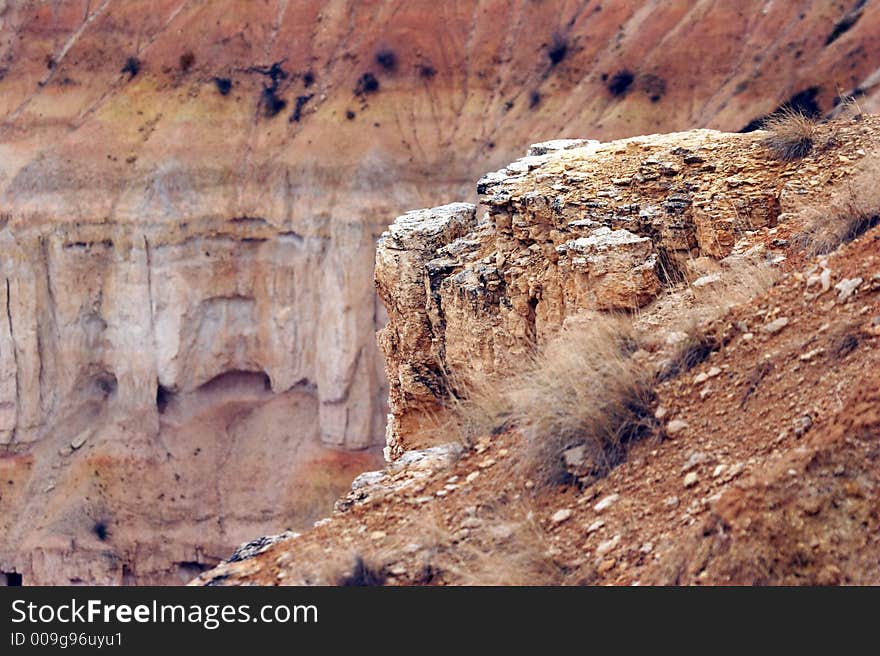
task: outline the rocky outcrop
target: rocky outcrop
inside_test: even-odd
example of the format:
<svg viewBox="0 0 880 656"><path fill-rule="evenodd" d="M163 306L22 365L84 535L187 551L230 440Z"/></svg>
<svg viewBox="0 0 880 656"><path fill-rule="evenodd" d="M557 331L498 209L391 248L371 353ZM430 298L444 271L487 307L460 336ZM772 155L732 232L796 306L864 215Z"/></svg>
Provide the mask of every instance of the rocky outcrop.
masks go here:
<svg viewBox="0 0 880 656"><path fill-rule="evenodd" d="M376 285L390 318L389 323L378 335L379 344L388 357L394 358L400 367L387 369L392 398L406 397L414 413L418 414L417 406L424 405L429 412L436 404L436 399L443 396L446 383L440 364L444 356L441 343L436 340L431 326L439 327L446 320L438 313L433 298L438 291L425 276L428 265L443 246L467 234L476 224L474 206L466 203L456 203L431 210L415 211L400 217L379 240L376 258ZM419 423L416 419L406 430L418 432ZM388 422L395 423L392 415Z"/></svg>
<svg viewBox="0 0 880 656"><path fill-rule="evenodd" d="M432 428L442 425L451 381L465 388L474 377L501 375L530 354L573 315L593 310L631 312L648 304L674 282L699 280L710 262L731 256L739 237L776 226L782 204L794 202L815 181L806 179L817 172L815 165L789 166L772 159L757 136L699 130L686 133L648 136L606 143L575 141L534 145L528 156L478 181L479 207L454 205L410 213L397 219L379 242L376 260L376 285L388 310L389 324L379 335L390 383L390 415L386 456L394 458L405 450L429 444Z"/></svg>
<svg viewBox="0 0 880 656"><path fill-rule="evenodd" d="M373 333L387 321L372 284L374 244L392 215L456 198L475 200L470 184L481 172L509 161L528 140L584 134L603 139L703 125L736 131L791 98L808 109L829 110L839 89L859 88L861 106L876 110L877 9L872 3L851 14L837 6L794 7L789 3L584 3L551 9L539 2L501 8L487 2L443 7L397 0L354 2L167 1L146 3L60 1L51 3L0 3L0 297L6 318L0 321L0 464L11 472L0 503L0 572L22 572L26 582L171 582L223 557L246 538L301 527L323 511L299 504L342 488L352 467L375 467L367 453L338 454L336 448L361 449L383 442L387 391ZM662 278L663 258L640 269L649 236L626 226L609 226L610 237L579 231L551 245L571 275L559 298L570 304L638 304ZM464 327L471 300L445 301L446 316L423 310L430 332L399 333L396 346L415 357L409 371L394 372L392 399L405 395L428 414L443 381L434 368L434 355L454 362L469 355L449 340L433 341L446 321ZM721 257L730 244L732 226L700 219L702 198L693 198L694 232ZM530 310L528 293L513 295L523 320L496 328L498 348L530 343ZM482 294L479 276L496 274L455 264L470 247L465 240L438 259L438 285L447 265L465 276L461 288ZM627 242L631 259L609 262L603 253L610 240ZM592 142L556 141L533 150L535 158L564 147L595 148ZM487 230L481 208L462 231ZM598 300L584 283L608 280ZM104 541L91 530L107 520L111 538ZM488 351L474 362L487 368L495 356Z"/></svg>

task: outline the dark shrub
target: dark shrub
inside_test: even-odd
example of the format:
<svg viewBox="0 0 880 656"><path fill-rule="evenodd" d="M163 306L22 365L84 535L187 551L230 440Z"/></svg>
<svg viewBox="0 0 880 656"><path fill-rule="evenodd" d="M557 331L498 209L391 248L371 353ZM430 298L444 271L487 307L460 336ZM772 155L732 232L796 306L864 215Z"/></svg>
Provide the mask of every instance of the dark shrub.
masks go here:
<svg viewBox="0 0 880 656"><path fill-rule="evenodd" d="M180 56L179 61L179 66L182 72L188 72L195 62L195 55L191 51L187 51Z"/></svg>
<svg viewBox="0 0 880 656"><path fill-rule="evenodd" d="M633 74L628 70L621 70L614 74L608 82L607 88L613 96L619 97L624 95L630 88L635 78Z"/></svg>
<svg viewBox="0 0 880 656"><path fill-rule="evenodd" d="M377 64L385 70L389 72L396 70L398 61L396 53L389 49L383 49L376 54L375 59Z"/></svg>
<svg viewBox="0 0 880 656"><path fill-rule="evenodd" d="M100 541L105 541L109 538L110 534L108 524L105 520L98 520L94 522L92 528L92 532Z"/></svg>
<svg viewBox="0 0 880 656"><path fill-rule="evenodd" d="M559 34L555 34L552 42L548 49L547 54L552 66L555 66L564 60L568 52L568 43L566 39Z"/></svg>
<svg viewBox="0 0 880 656"><path fill-rule="evenodd" d="M274 117L286 107L287 101L277 96L276 92L271 88L265 88L262 93L261 100L261 104L264 116L268 118Z"/></svg>
<svg viewBox="0 0 880 656"><path fill-rule="evenodd" d="M136 76L140 71L141 66L141 62L135 57L128 57L124 65L120 71L120 73L128 73L132 77Z"/></svg>
<svg viewBox="0 0 880 656"><path fill-rule="evenodd" d="M215 77L214 82L220 94L224 96L228 95L232 87L232 83L231 79L227 78Z"/></svg>
<svg viewBox="0 0 880 656"><path fill-rule="evenodd" d="M365 95L377 92L380 87L379 81L372 72L365 72L358 80L355 89L355 95Z"/></svg>
<svg viewBox="0 0 880 656"><path fill-rule="evenodd" d="M302 115L302 111L304 107L313 96L315 94L310 94L306 95L301 95L296 98L294 110L290 118L290 122L299 122Z"/></svg>

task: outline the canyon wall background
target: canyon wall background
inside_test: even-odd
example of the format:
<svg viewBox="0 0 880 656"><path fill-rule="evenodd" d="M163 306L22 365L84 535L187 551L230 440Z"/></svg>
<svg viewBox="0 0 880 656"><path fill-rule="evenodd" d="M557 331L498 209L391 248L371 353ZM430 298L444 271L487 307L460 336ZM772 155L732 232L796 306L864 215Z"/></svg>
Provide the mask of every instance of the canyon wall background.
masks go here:
<svg viewBox="0 0 880 656"><path fill-rule="evenodd" d="M375 238L404 210L475 197L471 180L520 156L528 143L561 137L612 138L697 127L739 130L786 102L811 113L829 111L840 93L856 90L862 109L876 112L880 14L874 2L580 1L206 1L0 2L0 305L0 572L22 573L25 583L180 581L227 556L234 545L257 535L304 527L322 515L356 472L375 466L385 430L387 388L374 334L387 320L373 290Z"/></svg>

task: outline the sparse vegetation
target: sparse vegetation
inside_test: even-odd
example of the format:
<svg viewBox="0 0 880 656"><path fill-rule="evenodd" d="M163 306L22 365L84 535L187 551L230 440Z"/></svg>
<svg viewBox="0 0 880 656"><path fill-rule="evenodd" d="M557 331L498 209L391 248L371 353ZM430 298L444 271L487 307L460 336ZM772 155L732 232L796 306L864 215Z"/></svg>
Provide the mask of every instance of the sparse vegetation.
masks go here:
<svg viewBox="0 0 880 656"><path fill-rule="evenodd" d="M287 101L279 97L274 89L267 87L262 92L260 102L264 116L268 118L274 117L284 109L287 105Z"/></svg>
<svg viewBox="0 0 880 656"><path fill-rule="evenodd" d="M558 33L553 36L552 41L547 51L547 55L551 62L551 66L555 66L562 62L566 58L569 48L567 39Z"/></svg>
<svg viewBox="0 0 880 656"><path fill-rule="evenodd" d="M232 80L228 78L215 77L214 82L216 86L219 93L224 96L228 95L232 87Z"/></svg>
<svg viewBox="0 0 880 656"><path fill-rule="evenodd" d="M523 431L527 443L523 460L528 476L541 483L563 483L572 481L563 461L562 451L584 445L591 473L603 474L623 458L627 443L646 434L653 427L651 379L646 369L631 357L633 338L631 323L627 320L607 315L595 315L583 320L571 320L560 333L533 356L522 369L499 380L479 378L468 386L454 407L460 433L466 440L515 426Z"/></svg>
<svg viewBox="0 0 880 656"><path fill-rule="evenodd" d="M833 336L830 341L830 354L837 359L842 359L858 348L860 342L859 338L860 334L856 325Z"/></svg>
<svg viewBox="0 0 880 656"><path fill-rule="evenodd" d="M129 74L131 78L135 77L140 71L141 67L141 63L139 59L133 56L127 58L125 63L120 72L121 73L125 74L125 73Z"/></svg>
<svg viewBox="0 0 880 656"><path fill-rule="evenodd" d="M849 208L841 208L831 207L828 215L821 225L815 226L810 239L811 243L810 248L812 254L825 254L831 252L841 245L849 243L871 228L880 224L880 208L874 208L870 209L860 204L849 204Z"/></svg>
<svg viewBox="0 0 880 656"><path fill-rule="evenodd" d="M672 356L658 373L658 380L662 381L674 378L690 370L705 361L718 347L720 342L716 335L706 331L705 327L695 319L690 318L682 331L683 338L676 346Z"/></svg>
<svg viewBox="0 0 880 656"><path fill-rule="evenodd" d="M740 132L745 133L765 128L768 121L786 112L793 112L818 120L822 115L822 111L817 102L817 96L820 90L816 85L802 90L794 94L770 113L753 118Z"/></svg>
<svg viewBox="0 0 880 656"><path fill-rule="evenodd" d="M376 53L375 59L377 64L382 67L385 71L392 72L396 70L398 61L396 53L392 50L388 49L384 49Z"/></svg>
<svg viewBox="0 0 880 656"><path fill-rule="evenodd" d="M339 577L336 583L338 586L349 587L353 586L358 587L363 587L368 586L372 587L384 585L387 578L383 568L374 566L367 563L362 556L358 555L350 571Z"/></svg>
<svg viewBox="0 0 880 656"><path fill-rule="evenodd" d="M768 117L764 123L763 128L768 133L763 142L774 157L784 161L791 161L803 158L813 150L817 127L817 121L813 118L793 109L787 109Z"/></svg>
<svg viewBox="0 0 880 656"><path fill-rule="evenodd" d="M277 90L280 82L288 77L288 73L283 68L284 59L273 63L269 67L261 66L253 66L248 69L248 71L269 77L270 81L270 88Z"/></svg>
<svg viewBox="0 0 880 656"><path fill-rule="evenodd" d="M473 445L478 438L518 427L526 438L523 460L526 476L540 483L588 483L592 478L604 475L625 457L628 443L652 433L656 426L652 411L655 382L675 378L702 363L725 342L724 323L718 320L736 306L751 299L770 287L777 277L767 266L743 262L725 272L708 289L682 288L691 297L689 310L671 322L681 338L673 345L671 355L659 365L633 354L670 349L669 345L651 341L659 335L651 330L636 331L630 318L598 313L568 321L564 329L530 358L518 371L492 376L469 374L467 383L447 377L446 387L453 391L449 407L456 422L455 429L465 447ZM576 467L581 473L574 476L562 453L582 446L584 465Z"/></svg>
<svg viewBox="0 0 880 656"><path fill-rule="evenodd" d="M880 190L876 183L876 171L880 169L880 159L873 156L865 163L862 173L846 186L844 190L829 201L816 206L809 206L803 209L805 228L795 241L811 255L821 255L830 253L842 245L851 242L870 229L880 224Z"/></svg>
<svg viewBox="0 0 880 656"><path fill-rule="evenodd" d="M104 520L97 520L93 523L91 531L99 540L103 541L107 541L110 536L110 533L108 523Z"/></svg>
<svg viewBox="0 0 880 656"><path fill-rule="evenodd" d="M372 72L366 72L357 81L354 93L361 96L377 92L380 87L379 81Z"/></svg>
<svg viewBox="0 0 880 656"><path fill-rule="evenodd" d="M424 79L428 80L433 78L436 74L436 69L432 65L428 64L421 64L418 68L419 76Z"/></svg>
<svg viewBox="0 0 880 656"><path fill-rule="evenodd" d="M191 69L195 62L195 55L191 51L187 51L180 55L179 62L180 71L187 72Z"/></svg>
<svg viewBox="0 0 880 656"><path fill-rule="evenodd" d="M480 528L470 532L465 540L458 537L440 513L431 513L418 519L408 527L408 534L423 547L421 567L414 574L412 582L417 585L453 583L463 585L561 585L567 582L567 572L556 564L548 553L548 536L536 518L530 503L526 500L514 501L505 497L481 506L472 520L480 524Z"/></svg>
<svg viewBox="0 0 880 656"><path fill-rule="evenodd" d="M448 404L454 418L454 430L464 447L472 447L477 438L502 432L512 426L513 416L513 402L510 395L510 390L492 376L472 372L466 380L455 377L447 376L445 386L450 392Z"/></svg>
<svg viewBox="0 0 880 656"><path fill-rule="evenodd" d="M264 88L260 96L259 105L265 118L272 118L282 111L287 105L287 101L278 95L278 91L282 80L287 79L289 75L282 67L284 60L272 63L270 67L257 66L253 66L247 69L250 72L257 73L265 76L269 78L270 84Z"/></svg>
<svg viewBox="0 0 880 656"><path fill-rule="evenodd" d="M634 74L628 70L624 69L614 74L607 83L607 87L609 91L613 96L618 97L623 96L628 91L635 79Z"/></svg>
<svg viewBox="0 0 880 656"><path fill-rule="evenodd" d="M682 338L674 344L672 354L657 373L657 380L662 381L672 379L692 369L708 359L712 353L722 346L724 340L722 323L718 321L736 307L751 300L772 286L777 279L777 273L766 265L742 261L734 268L719 272L717 281L702 290L692 286L693 300L691 306L681 313L676 321L670 322L673 329Z"/></svg>
<svg viewBox="0 0 880 656"><path fill-rule="evenodd" d="M542 97L541 93L534 89L529 95L529 108L533 109L537 108L540 103L541 103Z"/></svg>
<svg viewBox="0 0 880 656"><path fill-rule="evenodd" d="M653 103L659 102L665 94L667 89L666 83L664 79L654 74L646 74L640 77L640 87L649 97L650 101Z"/></svg>
<svg viewBox="0 0 880 656"><path fill-rule="evenodd" d="M836 22L831 32L827 38L824 45L828 46L852 28L858 21L861 18L866 0L857 0L853 8L848 11L843 17Z"/></svg>
<svg viewBox="0 0 880 656"><path fill-rule="evenodd" d="M567 482L570 478L561 455L564 450L583 445L593 473L604 474L624 457L627 443L648 433L653 425L652 405L654 397L648 372L640 363L631 357L631 324L628 320L604 315L570 323L538 353L526 371L516 377L510 395L515 412L515 421L526 436L526 466L536 481L546 483Z"/></svg>
<svg viewBox="0 0 880 656"><path fill-rule="evenodd" d="M301 95L296 98L294 110L290 117L290 122L299 122L302 117L302 112L306 104L313 98L314 94L308 94L304 95Z"/></svg>

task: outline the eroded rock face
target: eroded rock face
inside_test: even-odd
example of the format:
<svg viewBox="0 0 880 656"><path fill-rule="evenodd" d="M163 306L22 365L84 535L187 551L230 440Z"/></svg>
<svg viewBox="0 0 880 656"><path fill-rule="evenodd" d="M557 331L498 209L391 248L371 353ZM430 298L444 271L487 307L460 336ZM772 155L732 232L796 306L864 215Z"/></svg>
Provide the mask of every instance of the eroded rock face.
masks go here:
<svg viewBox="0 0 880 656"><path fill-rule="evenodd" d="M872 2L837 29L848 8L755 2L668 3L659 1L575 5L550 12L541 2L502 7L486 2L443 6L398 0L347 2L156 1L150 3L61 1L52 3L0 3L0 314L0 465L10 471L0 504L0 572L21 572L28 583L177 581L251 537L296 528L327 511L300 509L298 500L321 496L301 489L346 486L339 478L376 464L331 449L358 449L384 441L387 390L373 333L387 320L371 284L375 243L392 215L456 198L474 199L471 180L514 157L529 140L585 134L600 139L703 125L735 130L794 96L828 110L838 89L862 86L864 110L877 109L875 33L880 14ZM623 224L604 227L633 234L629 259L607 261L602 246L585 228L542 244L573 272L557 295L545 292L534 308L529 283L512 295L505 287L511 263L460 264L496 226L480 208L435 260L425 298L447 299L418 311L418 293L405 286L398 314L418 317L411 330L394 320L384 339L413 356L413 365L392 375L392 399L406 397L428 414L443 380L433 368L434 356L490 369L506 345L514 358L562 305L639 303L664 276L662 251L652 268L643 232ZM693 196L691 211L701 247L723 257L736 228L714 218L713 201ZM584 152L596 142L561 139L534 148L520 173L548 154ZM504 324L488 327L478 309L504 298L517 305ZM478 331L479 341L442 339L445 324ZM511 209L509 239L537 230ZM735 191L733 201L764 206L770 221L774 206ZM388 265L416 267L404 248ZM109 540L98 539L91 528L109 521Z"/></svg>
<svg viewBox="0 0 880 656"><path fill-rule="evenodd" d="M135 357L117 333L104 346L100 370L86 376L116 376L120 395L138 406L150 393L154 378L170 389L188 389L231 367L266 372L276 391L307 377L319 397L322 440L327 444L358 447L382 442L385 392L372 333L385 322L370 285L373 245L388 219L404 208L469 197L470 180L493 164L507 162L527 139L585 134L603 138L704 125L738 129L794 96L807 109L830 110L837 89L862 87L864 109L874 109L872 78L877 44L867 39L880 15L871 4L850 16L843 8L819 7L806 11L781 3L709 3L697 10L661 2L624 2L551 11L531 3L513 9L478 3L441 12L420 3L380 0L352 3L159 2L149 5L69 1L46 7L11 2L1 10L0 78L2 240L16 254L4 260L14 314L0 335L3 363L11 363L13 350L23 357L0 379L0 433L8 440L16 426L22 435L39 425L52 395L60 399L76 381L73 350L95 350L88 340L124 330L132 344L149 343L148 314L159 341ZM93 259L143 300L144 274L151 272L154 309L133 300L114 322L90 310L75 320L89 324L85 343L64 327L48 342L60 343L59 384L43 369L43 399L36 391L36 347L23 345L36 324L34 311L18 315L17 298L33 294L36 313L54 313L44 279L57 287ZM694 221L704 243L719 257L730 247L730 226L700 219L715 209L693 196ZM243 273L224 273L228 289L211 290L224 234L228 256ZM106 307L116 302L116 294L91 280L68 310L75 313L107 291ZM532 159L568 149L596 147L595 141L556 139L531 150ZM579 276L601 265L595 252L570 259ZM252 260L265 269L278 260L291 276L245 273ZM204 342L215 329L222 333L218 348L232 351L214 361ZM797 39L767 41L796 19ZM184 323L205 322L201 336L185 337ZM628 296L650 294L649 271ZM12 370L18 368L21 397L13 402ZM198 242L206 239L219 243L210 257ZM756 199L733 194L753 214ZM18 272L13 259L32 261L31 270ZM444 45L465 34L468 40L451 51ZM697 80L691 71L693 60L704 61ZM753 63L746 70L738 53L747 53ZM612 53L605 45L611 37L621 45ZM513 234L524 229L511 214ZM234 347L224 338L242 332ZM146 265L149 242L156 262Z"/></svg>
<svg viewBox="0 0 880 656"><path fill-rule="evenodd" d="M442 247L467 233L476 226L474 206L466 203L457 203L429 210L415 211L399 217L379 241L376 258L376 275L377 287L391 319L378 336L381 348L401 364L393 370L388 369L391 395L397 399L405 395L413 412L423 402L432 410L437 398L443 396L447 381L438 365L444 356L441 343L434 339L434 329L440 330L445 319L435 312L436 304L431 300L438 292L426 275L429 263ZM443 264L432 260L432 272ZM416 421L411 428L419 428Z"/></svg>
<svg viewBox="0 0 880 656"><path fill-rule="evenodd" d="M328 255L326 241L277 230L256 219L209 223L194 229L137 229L132 226L38 229L7 229L2 233L4 257L0 266L0 298L6 313L0 325L1 358L6 376L0 398L0 442L21 444L42 438L65 413L92 403L105 404L120 412L157 412L157 396L191 393L225 373L242 371L265 375L267 387L276 394L299 388L314 392L318 399L320 436L324 444L352 449L367 448L380 425L381 405L371 390L381 386L380 375L339 333L320 330L322 298L332 304L332 294L322 294L322 285L302 285ZM341 333L347 334L344 310Z"/></svg>
<svg viewBox="0 0 880 656"><path fill-rule="evenodd" d="M479 207L445 206L399 217L379 243L376 260L376 283L389 315L389 325L379 334L389 379L391 408L385 456L394 458L405 450L430 443L431 428L442 425L451 380L464 385L474 376L502 375L541 344L571 317L585 311L633 311L650 303L671 283L698 278L703 263L730 256L737 240L748 232L775 226L782 202L801 193L800 173L772 160L758 137L698 130L670 135L655 135L605 143L578 141L533 145L528 156L478 181ZM456 223L469 231L439 229L451 225L452 207L470 220Z"/></svg>

